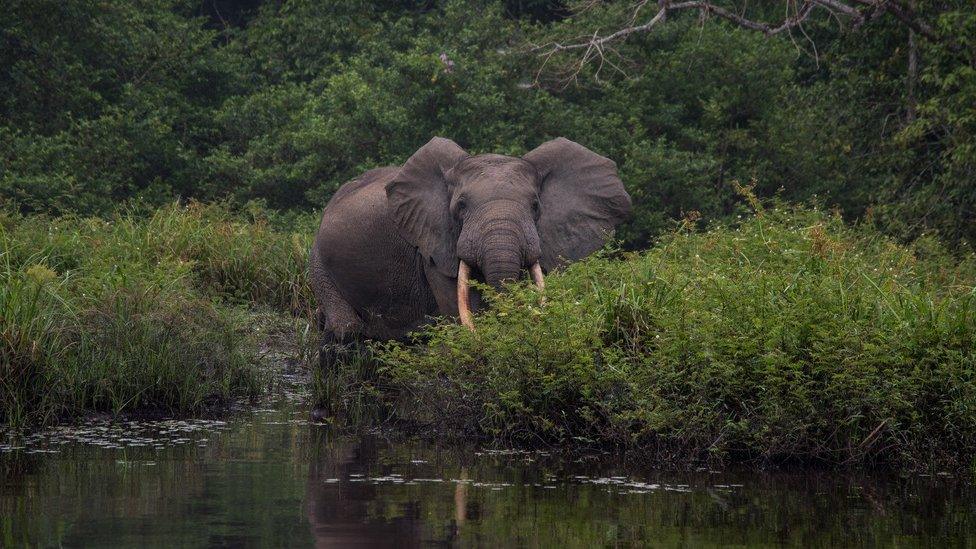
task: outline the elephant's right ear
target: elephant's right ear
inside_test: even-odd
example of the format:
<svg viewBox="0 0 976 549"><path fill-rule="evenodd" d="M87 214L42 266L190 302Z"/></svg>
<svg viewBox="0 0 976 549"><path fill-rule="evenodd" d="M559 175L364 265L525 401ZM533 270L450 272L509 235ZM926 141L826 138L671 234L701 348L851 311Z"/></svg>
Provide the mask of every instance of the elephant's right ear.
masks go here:
<svg viewBox="0 0 976 549"><path fill-rule="evenodd" d="M394 178L385 187L392 214L403 236L412 244L417 246L423 256L432 260L437 270L450 277L457 277L458 260L456 253L456 243L459 235L449 209L451 188L446 174L459 162L469 155L450 139L435 137L409 158Z"/></svg>

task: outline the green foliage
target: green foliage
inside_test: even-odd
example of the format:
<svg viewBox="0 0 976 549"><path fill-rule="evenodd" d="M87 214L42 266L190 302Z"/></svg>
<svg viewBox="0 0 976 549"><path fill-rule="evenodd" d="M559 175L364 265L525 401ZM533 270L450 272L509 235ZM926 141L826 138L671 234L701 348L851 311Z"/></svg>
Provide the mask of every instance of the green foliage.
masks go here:
<svg viewBox="0 0 976 549"><path fill-rule="evenodd" d="M111 211L120 200L138 198L159 204L177 195L211 196L202 180L207 171L200 153L214 137L213 110L239 85L235 62L213 46L215 33L202 29L200 20L190 18L181 1L163 0L135 3L109 3L84 0L34 2L15 0L0 15L0 121L0 195L24 211L97 213Z"/></svg>
<svg viewBox="0 0 976 549"><path fill-rule="evenodd" d="M256 199L279 211L321 208L341 183L372 167L400 163L433 135L449 136L473 152L521 154L553 136L567 136L615 160L635 201L634 217L621 231L628 247L642 248L692 210L711 220L736 214L731 181L755 181L759 196L804 201L813 197L850 218L869 216L886 231L906 240L934 231L953 243L972 243L976 200L973 162L973 7L959 0L920 5L940 40L916 39L919 75L908 75L908 29L890 16L879 17L852 33L821 12L806 23L803 38L769 38L716 19L704 21L691 12L671 15L666 24L617 44L609 63L586 65L570 87L559 78L578 58L558 55L539 73L540 59L527 51L526 42L567 41L624 25L633 14L632 2L602 2L572 16L563 1L429 0L249 2L224 16L192 1L165 0L117 4L84 0L32 2L17 0L0 17L0 199L23 212L107 214L126 201L157 207L175 198L228 199L237 207ZM778 7L724 2L758 19L775 20L783 15Z"/></svg>
<svg viewBox="0 0 976 549"><path fill-rule="evenodd" d="M379 374L382 366L368 346L350 345L336 348L334 352L338 366L329 367L320 363L311 366L312 372L312 381L313 409L321 411L322 419L339 425L356 427L375 424L384 418L387 410L395 399L395 387L384 383L384 378ZM318 354L307 358L318 358Z"/></svg>
<svg viewBox="0 0 976 549"><path fill-rule="evenodd" d="M901 128L894 138L898 146L911 152L913 163L905 168L900 186L893 188L881 199L880 214L887 224L906 237L915 237L922 233L936 231L947 240L973 245L976 241L976 68L976 14L970 4L969 9L961 8L941 14L937 20L939 33L952 39L948 42L931 45L922 50L924 62L919 85L926 92L917 99L917 117Z"/></svg>
<svg viewBox="0 0 976 549"><path fill-rule="evenodd" d="M216 401L257 392L257 374L249 358L248 342L234 304L257 304L304 313L311 302L305 272L310 229L297 234L271 229L272 220L255 208L249 220L230 213L225 207L193 205L186 207L171 205L145 217L125 213L105 219L70 216L57 218L8 216L0 218L0 400L0 423L16 425L48 422L81 412L159 409L176 412L196 411Z"/></svg>
<svg viewBox="0 0 976 549"><path fill-rule="evenodd" d="M400 163L433 135L448 136L473 152L520 154L557 135L567 137L615 160L634 202L634 216L618 231L626 249L643 248L665 234L657 248L623 262L593 259L553 278L547 308L530 305L537 296L523 288L499 297L474 336L446 324L433 329L427 354L394 346L386 355L405 361L389 374L368 365L323 382L345 410L388 395L385 375L395 375L397 388L419 391L418 417L437 417L435 394L443 397L444 426L503 438L565 440L780 459L792 456L830 460L884 458L948 457L950 445L972 449L971 269L954 266L936 242L946 241L959 259L976 239L976 78L973 41L976 12L968 1L918 3L938 39L916 38L913 51L905 25L883 15L850 32L822 14L807 21L802 39L770 38L687 12L616 45L615 65L586 65L569 87L557 78L571 58L552 59L544 71L525 43L572 39L619 26L633 14L633 2L602 2L570 17L564 1L428 0L247 2L225 17L199 2L168 0L129 2L13 0L0 13L0 205L12 214L3 217L3 311L4 422L53 418L68 408L119 409L139 405L187 409L243 383L241 351L229 306L256 303L302 313L312 301L303 269L319 209L344 181L371 167ZM903 248L819 214L771 212L736 227L740 182L762 197L821 204L913 245ZM683 230L720 219L729 226L704 233L666 235L683 218ZM782 15L768 5L752 3L748 15L771 20ZM171 205L184 199L222 200L220 207ZM78 381L66 398L58 374ZM920 64L917 78L907 71L911 50ZM341 387L353 384L359 395L346 401Z"/></svg>
<svg viewBox="0 0 976 549"><path fill-rule="evenodd" d="M838 218L820 212L776 207L731 225L671 233L654 249L622 259L591 258L548 278L545 305L535 290L522 284L502 294L490 294L492 309L476 316L476 333L446 321L424 332L426 343L416 348L393 343L381 350L383 383L392 387L403 403L394 410L401 418L435 430L523 443L625 448L676 461L692 459L853 463L876 462L921 467L936 463L966 466L976 443L976 259L959 264L930 239L906 249L868 229L848 229Z"/></svg>

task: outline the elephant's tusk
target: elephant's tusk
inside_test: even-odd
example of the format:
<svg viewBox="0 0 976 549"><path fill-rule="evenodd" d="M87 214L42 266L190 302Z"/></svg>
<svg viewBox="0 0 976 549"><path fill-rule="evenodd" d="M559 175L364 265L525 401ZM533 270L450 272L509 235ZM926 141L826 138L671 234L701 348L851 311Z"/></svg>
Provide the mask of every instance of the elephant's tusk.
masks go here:
<svg viewBox="0 0 976 549"><path fill-rule="evenodd" d="M544 276L540 264L537 262L535 262L530 269L530 272L533 280L540 292L544 291L545 287Z"/></svg>
<svg viewBox="0 0 976 549"><path fill-rule="evenodd" d="M470 309L469 298L469 288L468 283L470 275L470 268L463 260L459 261L457 287L457 297L459 318L462 324L472 331L475 331Z"/></svg>
<svg viewBox="0 0 976 549"><path fill-rule="evenodd" d="M541 295L544 292L545 288L544 276L539 262L535 262L530 269L531 276L538 289ZM540 300L540 304L545 304L545 300L544 295Z"/></svg>

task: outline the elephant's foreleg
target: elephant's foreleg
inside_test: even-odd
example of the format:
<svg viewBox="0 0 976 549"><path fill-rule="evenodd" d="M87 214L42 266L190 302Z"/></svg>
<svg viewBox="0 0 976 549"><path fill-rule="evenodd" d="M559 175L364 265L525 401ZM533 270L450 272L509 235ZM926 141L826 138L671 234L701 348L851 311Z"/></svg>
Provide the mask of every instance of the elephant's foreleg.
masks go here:
<svg viewBox="0 0 976 549"><path fill-rule="evenodd" d="M319 342L319 365L323 372L332 372L339 367L347 357L354 356L361 353L363 348L361 336L357 334L353 335L348 334L344 337L341 337L331 330L327 330L322 332Z"/></svg>
<svg viewBox="0 0 976 549"><path fill-rule="evenodd" d="M341 355L341 348L357 341L361 338L363 330L363 321L348 302L342 296L321 262L316 249L313 247L310 259L310 281L318 306L316 313L316 322L321 334L319 345L320 366L327 371L337 365Z"/></svg>

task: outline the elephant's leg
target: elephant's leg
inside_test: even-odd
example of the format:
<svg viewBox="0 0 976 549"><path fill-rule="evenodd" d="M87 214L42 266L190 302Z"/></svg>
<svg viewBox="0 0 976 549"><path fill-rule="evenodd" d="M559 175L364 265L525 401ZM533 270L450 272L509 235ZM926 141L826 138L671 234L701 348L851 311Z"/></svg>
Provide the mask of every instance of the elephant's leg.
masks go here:
<svg viewBox="0 0 976 549"><path fill-rule="evenodd" d="M339 366L345 358L358 354L362 352L362 337L358 334L346 334L344 337L335 331L327 329L321 333L319 341L319 365L323 372L334 372Z"/></svg>
<svg viewBox="0 0 976 549"><path fill-rule="evenodd" d="M327 277L315 277L313 268L313 280L315 293L319 306L316 312L316 320L320 327L319 352L319 375L326 387L334 387L327 394L331 393L341 378L340 365L357 349L362 336L363 322ZM321 421L333 415L329 397L325 397L324 401L315 406L311 412L311 418L315 421Z"/></svg>
<svg viewBox="0 0 976 549"><path fill-rule="evenodd" d="M347 351L356 349L362 336L363 323L351 306L338 295L334 295L321 307L322 327L319 345L320 355L320 366L327 370L336 368L341 358Z"/></svg>
<svg viewBox="0 0 976 549"><path fill-rule="evenodd" d="M319 349L319 364L326 372L336 367L341 356L341 349L355 343L361 338L363 330L363 321L348 302L343 297L319 260L317 250L313 248L310 260L310 278L318 306L315 317L320 332Z"/></svg>

